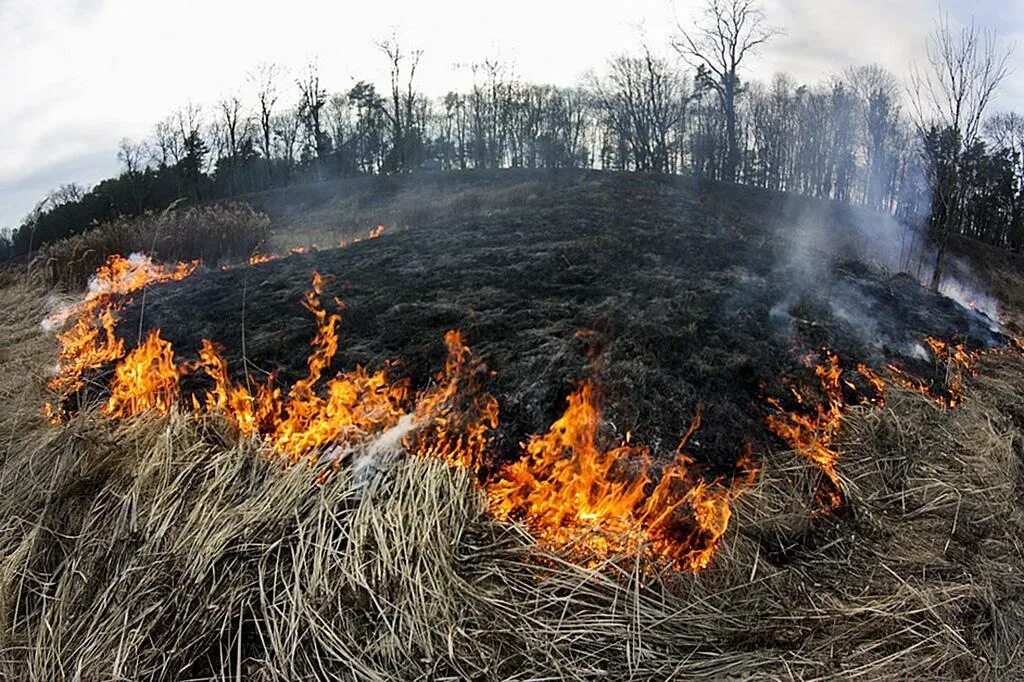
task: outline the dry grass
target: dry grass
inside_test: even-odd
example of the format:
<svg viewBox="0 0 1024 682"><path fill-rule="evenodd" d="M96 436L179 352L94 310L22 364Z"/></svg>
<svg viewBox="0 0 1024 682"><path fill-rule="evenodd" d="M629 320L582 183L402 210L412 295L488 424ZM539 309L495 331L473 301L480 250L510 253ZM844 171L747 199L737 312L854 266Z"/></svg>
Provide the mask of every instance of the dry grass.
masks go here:
<svg viewBox="0 0 1024 682"><path fill-rule="evenodd" d="M134 252L143 252L162 262L188 261L198 259L209 265L215 265L224 260L245 259L267 241L270 235L270 220L244 203L227 202L218 204L174 209L133 218L119 218L83 233L44 247L34 261L50 284L70 290L81 290L110 254L127 255Z"/></svg>
<svg viewBox="0 0 1024 682"><path fill-rule="evenodd" d="M768 455L758 487L741 499L733 524L710 570L695 576L650 571L627 557L590 570L537 550L521 530L490 522L481 495L464 476L434 461L397 459L360 485L343 474L318 487L313 469L282 470L247 443L237 443L216 420L198 421L183 416L112 423L87 412L60 429L41 422L37 381L51 344L35 330L42 308L38 285L17 283L0 290L4 456L0 471L0 676L12 679L360 679L824 679L1020 679L1024 674L1024 564L1020 497L1024 359L1007 355L989 356L964 408L947 414L920 397L893 390L883 411L855 413L847 424L841 467L850 495L850 509L836 518L818 518L810 506L814 479L804 462L787 452Z"/></svg>

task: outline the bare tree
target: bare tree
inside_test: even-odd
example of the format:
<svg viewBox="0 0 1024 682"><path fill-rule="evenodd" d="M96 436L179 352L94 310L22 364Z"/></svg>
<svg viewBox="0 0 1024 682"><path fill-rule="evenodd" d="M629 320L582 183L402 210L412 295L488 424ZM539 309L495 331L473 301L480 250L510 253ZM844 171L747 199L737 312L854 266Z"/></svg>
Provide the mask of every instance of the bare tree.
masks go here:
<svg viewBox="0 0 1024 682"><path fill-rule="evenodd" d="M250 120L244 111L241 99L236 94L221 100L218 105L225 139L227 155L234 156L238 153L247 134Z"/></svg>
<svg viewBox="0 0 1024 682"><path fill-rule="evenodd" d="M259 150L269 166L273 150L272 140L273 134L273 122L274 108L279 96L277 88L277 80L280 74L280 68L274 63L264 63L257 67L255 72L249 74L249 80L256 87L257 112L260 136L259 143Z"/></svg>
<svg viewBox="0 0 1024 682"><path fill-rule="evenodd" d="M1013 48L998 49L995 31L979 28L973 21L957 30L950 26L948 14L940 14L926 47L928 67L923 71L915 67L911 72L911 97L916 123L922 135L935 130L952 138L952 157L945 160L949 167L934 176L935 199L939 202L943 218L936 235L937 247L931 285L932 290L938 290L943 275L944 255L950 238L958 225L966 188L959 170L963 151L977 141L984 113L999 85L1009 72L1008 62Z"/></svg>
<svg viewBox="0 0 1024 682"><path fill-rule="evenodd" d="M630 165L641 171L669 172L674 153L675 141L672 136L684 114L689 98L685 82L675 73L666 60L655 57L645 45L641 55L635 57L621 56L610 62L608 78L595 84L600 102L617 141L616 165L622 169Z"/></svg>
<svg viewBox="0 0 1024 682"><path fill-rule="evenodd" d="M876 209L886 208L887 189L886 185L891 174L892 159L889 150L896 136L896 130L900 117L899 97L900 85L893 75L877 64L871 64L847 69L843 76L857 96L863 128L866 165L864 177L864 204Z"/></svg>
<svg viewBox="0 0 1024 682"><path fill-rule="evenodd" d="M388 59L390 67L391 95L391 107L384 110L392 131L393 156L388 170L407 170L412 162L411 156L418 141L415 127L414 104L415 106L414 83L416 71L422 56L422 50L413 50L409 53L404 53L394 33L391 38L378 44L379 48ZM408 73L403 91L403 68L408 64Z"/></svg>
<svg viewBox="0 0 1024 682"><path fill-rule="evenodd" d="M781 32L766 25L764 13L756 0L706 0L700 21L690 29L686 29L677 21L679 37L672 43L682 59L697 71L700 84L710 87L717 95L725 117L727 150L723 174L725 180L734 181L739 163L740 153L737 137L736 99L741 91L738 71L746 55L776 36Z"/></svg>
<svg viewBox="0 0 1024 682"><path fill-rule="evenodd" d="M322 115L323 109L327 103L327 91L321 87L318 66L315 62L309 64L304 78L296 81L300 91L300 102L298 112L306 133L306 156L311 159L321 160L330 150L330 140L323 126ZM318 173L323 169L317 166Z"/></svg>

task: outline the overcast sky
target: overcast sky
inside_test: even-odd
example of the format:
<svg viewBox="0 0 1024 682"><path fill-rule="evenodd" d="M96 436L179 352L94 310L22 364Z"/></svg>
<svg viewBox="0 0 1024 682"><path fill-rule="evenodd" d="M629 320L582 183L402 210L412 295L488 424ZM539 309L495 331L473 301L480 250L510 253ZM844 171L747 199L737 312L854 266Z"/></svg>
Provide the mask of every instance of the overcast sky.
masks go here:
<svg viewBox="0 0 1024 682"><path fill-rule="evenodd" d="M459 66L494 56L514 63L520 77L535 82L574 84L587 69L600 69L609 56L635 48L642 33L650 44L666 52L675 17L692 17L704 0L521 0L506 2L471 0L379 0L364 2L289 0L285 2L221 0L0 0L0 169L0 226L14 227L37 200L56 185L73 181L88 185L118 172L117 143L123 137L144 138L157 121L187 101L209 106L227 94L245 94L246 74L261 62L277 62L298 74L311 59L319 62L323 84L332 92L349 88L356 78L384 83L388 72L375 43L396 29L403 44L424 49L417 85L431 95L462 87L471 81L468 70ZM926 34L932 29L940 4L931 0L763 0L769 21L787 32L750 61L747 77L767 79L776 71L786 71L802 82L815 84L850 65L877 62L904 78L912 62L922 62ZM994 108L1024 110L1024 0L948 0L943 4L955 22L975 18L979 24L996 28L1003 43L1017 42L1013 71Z"/></svg>

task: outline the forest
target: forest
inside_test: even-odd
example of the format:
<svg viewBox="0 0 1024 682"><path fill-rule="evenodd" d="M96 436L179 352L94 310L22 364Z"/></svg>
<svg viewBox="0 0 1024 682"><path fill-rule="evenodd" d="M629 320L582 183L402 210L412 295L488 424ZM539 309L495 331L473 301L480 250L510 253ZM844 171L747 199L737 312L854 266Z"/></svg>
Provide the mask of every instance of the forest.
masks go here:
<svg viewBox="0 0 1024 682"><path fill-rule="evenodd" d="M618 55L571 87L523 82L511 64L489 59L472 66L473 86L435 98L417 90L417 69L425 54L402 45L395 35L376 44L391 76L386 86L360 80L345 91L330 91L313 62L297 75L269 62L254 69L235 93L210 106L186 104L157 123L147 140L122 140L118 154L123 172L90 188L67 183L47 195L0 246L7 257L22 257L41 246L118 217L160 210L177 201L204 202L290 185L355 175L504 168L588 168L688 175L841 201L891 213L908 227L927 227L941 254L950 235L959 234L1018 252L1024 245L1024 116L1014 112L989 112L991 99L1008 72L1009 49L1000 49L993 32L971 24L960 28L941 15L928 42L927 61L902 78L874 64L846 68L823 83L805 86L782 72L766 83L743 78L744 70L762 47L780 34L753 0L711 0L693 26L679 26L670 45L659 51L646 44Z"/></svg>

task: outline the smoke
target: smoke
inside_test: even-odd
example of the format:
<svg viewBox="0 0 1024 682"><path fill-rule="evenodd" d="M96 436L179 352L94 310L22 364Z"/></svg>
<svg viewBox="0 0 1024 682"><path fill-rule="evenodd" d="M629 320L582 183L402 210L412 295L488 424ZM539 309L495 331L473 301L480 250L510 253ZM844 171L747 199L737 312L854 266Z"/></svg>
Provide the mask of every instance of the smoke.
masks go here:
<svg viewBox="0 0 1024 682"><path fill-rule="evenodd" d="M820 313L826 311L866 347L886 348L911 357L927 356L925 349L900 339L888 338L879 322L882 304L878 296L856 271L860 267L851 261L861 262L886 278L901 274L928 288L937 252L926 238L923 227L909 227L888 214L795 196L789 199L784 214L788 219L780 231L782 247L777 258L776 271L788 285L770 311L770 317L782 333L792 335L805 307ZM966 259L947 253L939 292L968 311L977 324L993 332L1000 332L998 304Z"/></svg>
<svg viewBox="0 0 1024 682"><path fill-rule="evenodd" d="M368 442L355 447L349 446L335 446L325 452L320 461L322 465L346 461L352 482L352 487L357 491L364 489L375 477L378 473L387 469L389 465L403 456L405 452L403 444L404 438L423 425L415 422L415 414L407 413L401 417L395 425L387 429Z"/></svg>

